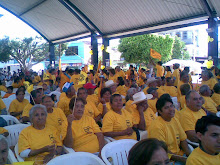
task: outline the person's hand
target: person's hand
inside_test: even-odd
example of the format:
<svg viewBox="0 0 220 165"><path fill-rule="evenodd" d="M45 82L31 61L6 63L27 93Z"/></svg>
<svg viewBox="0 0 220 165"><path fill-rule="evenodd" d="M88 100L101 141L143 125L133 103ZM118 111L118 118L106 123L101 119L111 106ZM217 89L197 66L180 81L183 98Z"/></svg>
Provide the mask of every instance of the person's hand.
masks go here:
<svg viewBox="0 0 220 165"><path fill-rule="evenodd" d="M72 121L74 121L76 119L73 114L69 114L71 115L68 115L67 119L68 123L72 123Z"/></svg>
<svg viewBox="0 0 220 165"><path fill-rule="evenodd" d="M44 164L48 163L52 158L53 160L54 155L53 154L49 154L45 156L43 162Z"/></svg>
<svg viewBox="0 0 220 165"><path fill-rule="evenodd" d="M100 102L103 104L106 104L106 102L104 98L100 98Z"/></svg>
<svg viewBox="0 0 220 165"><path fill-rule="evenodd" d="M43 148L44 152L56 153L55 152L55 144L46 146Z"/></svg>
<svg viewBox="0 0 220 165"><path fill-rule="evenodd" d="M132 135L133 131L132 127L130 127L125 130L125 135L130 135L128 136Z"/></svg>

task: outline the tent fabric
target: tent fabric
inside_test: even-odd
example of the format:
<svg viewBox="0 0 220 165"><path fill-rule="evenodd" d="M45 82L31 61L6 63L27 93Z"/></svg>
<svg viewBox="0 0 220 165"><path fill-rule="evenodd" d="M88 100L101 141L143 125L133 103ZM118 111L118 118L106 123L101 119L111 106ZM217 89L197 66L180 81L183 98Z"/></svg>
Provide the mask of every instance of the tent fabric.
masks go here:
<svg viewBox="0 0 220 165"><path fill-rule="evenodd" d="M172 28L176 26L184 26L190 23L199 23L203 21L207 21L209 14L201 2L202 0L126 0L0 0L0 6L9 11L24 21L42 35L44 38L53 43L58 43L77 39L90 36L92 32L107 38L113 38L126 36L135 34L139 34L148 32L152 32L159 29L163 30L166 28ZM216 16L220 17L220 0L207 0L210 10L217 13Z"/></svg>

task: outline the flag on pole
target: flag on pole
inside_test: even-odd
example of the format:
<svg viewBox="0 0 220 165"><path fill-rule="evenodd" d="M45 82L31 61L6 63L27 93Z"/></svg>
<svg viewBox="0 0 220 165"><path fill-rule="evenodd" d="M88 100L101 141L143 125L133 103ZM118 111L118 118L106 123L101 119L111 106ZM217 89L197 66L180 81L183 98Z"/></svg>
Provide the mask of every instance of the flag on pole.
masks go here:
<svg viewBox="0 0 220 165"><path fill-rule="evenodd" d="M27 91L30 95L33 90L33 84L27 87Z"/></svg>
<svg viewBox="0 0 220 165"><path fill-rule="evenodd" d="M98 74L98 72L101 68L101 59L98 64L97 72Z"/></svg>
<svg viewBox="0 0 220 165"><path fill-rule="evenodd" d="M78 85L83 84L87 83L86 82L87 74L85 72L81 71L80 73L79 82L78 80Z"/></svg>
<svg viewBox="0 0 220 165"><path fill-rule="evenodd" d="M161 59L161 54L151 48L150 51L150 56L156 59L162 60Z"/></svg>
<svg viewBox="0 0 220 165"><path fill-rule="evenodd" d="M61 58L59 58L59 69L61 72Z"/></svg>
<svg viewBox="0 0 220 165"><path fill-rule="evenodd" d="M44 72L43 76L43 80L49 80L50 79L50 75L48 71Z"/></svg>

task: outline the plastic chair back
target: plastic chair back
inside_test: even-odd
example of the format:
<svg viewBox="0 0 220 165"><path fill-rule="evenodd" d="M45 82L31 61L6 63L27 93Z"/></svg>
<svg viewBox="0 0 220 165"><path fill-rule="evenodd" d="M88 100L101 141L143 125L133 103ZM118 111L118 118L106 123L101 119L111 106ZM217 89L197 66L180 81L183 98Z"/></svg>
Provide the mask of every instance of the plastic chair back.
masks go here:
<svg viewBox="0 0 220 165"><path fill-rule="evenodd" d="M18 150L18 142L15 146L14 151L17 158L18 162L24 162L24 159L19 155Z"/></svg>
<svg viewBox="0 0 220 165"><path fill-rule="evenodd" d="M2 100L6 106L6 110L8 111L10 105L13 100L12 98L6 98L2 99Z"/></svg>
<svg viewBox="0 0 220 165"><path fill-rule="evenodd" d="M16 124L20 124L19 120L15 117L10 115L0 115L0 117L1 117L7 122L7 126Z"/></svg>
<svg viewBox="0 0 220 165"><path fill-rule="evenodd" d="M74 164L79 165L77 164L84 165L105 165L103 161L98 157L90 153L84 152L73 152L75 153L70 153L63 155L57 157L48 162L47 165L54 165L63 164L67 165L70 164Z"/></svg>
<svg viewBox="0 0 220 165"><path fill-rule="evenodd" d="M12 150L10 149L9 148L8 155L8 159L11 165L12 164L16 162L18 162Z"/></svg>
<svg viewBox="0 0 220 165"><path fill-rule="evenodd" d="M102 158L105 163L105 164L110 165L128 165L128 163L127 158L130 150L137 142L136 140L128 139L122 139L124 140L120 140L114 141L105 145L102 150L101 153Z"/></svg>
<svg viewBox="0 0 220 165"><path fill-rule="evenodd" d="M30 125L24 124L15 124L17 125L12 125L4 127L7 131L8 129L9 134L6 138L8 142L9 146L9 147L14 146L17 144L19 135L21 131L25 128L29 126Z"/></svg>

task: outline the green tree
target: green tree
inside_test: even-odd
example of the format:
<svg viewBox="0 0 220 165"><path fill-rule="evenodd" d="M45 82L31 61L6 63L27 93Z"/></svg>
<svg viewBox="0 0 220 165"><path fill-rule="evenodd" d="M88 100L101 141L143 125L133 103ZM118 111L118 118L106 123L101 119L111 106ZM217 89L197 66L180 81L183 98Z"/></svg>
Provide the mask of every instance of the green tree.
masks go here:
<svg viewBox="0 0 220 165"><path fill-rule="evenodd" d="M32 66L49 58L49 44L41 37L18 39L15 39L11 40L7 37L0 39L0 61L2 62L6 62L10 60L11 59L15 60L19 63L22 70L27 70L31 68ZM55 45L55 56L59 56L59 51L61 51L61 56L67 48L67 44L61 44L60 48L59 50L59 46Z"/></svg>
<svg viewBox="0 0 220 165"><path fill-rule="evenodd" d="M185 42L181 41L180 37L176 36L175 37L175 38L173 46L172 55L172 59L189 59L190 57L188 51L186 49Z"/></svg>
<svg viewBox="0 0 220 165"><path fill-rule="evenodd" d="M120 39L120 43L118 47L118 49L122 54L122 55L127 63L134 63L138 64L143 63L148 64L150 60L149 59L153 57L150 57L150 48L154 49L156 51L162 55L162 59L161 60L165 62L171 59L173 43L173 38L167 35L165 36L160 36L152 34L144 34L146 35L142 35ZM153 59L154 61L158 61L158 59Z"/></svg>

